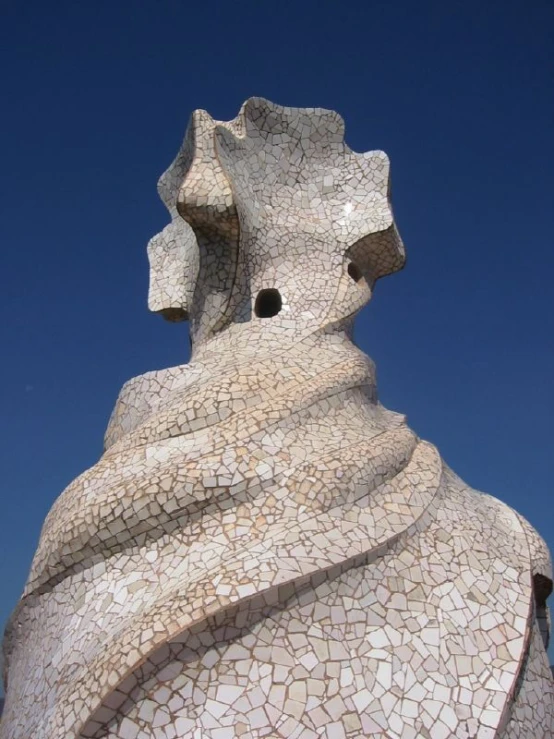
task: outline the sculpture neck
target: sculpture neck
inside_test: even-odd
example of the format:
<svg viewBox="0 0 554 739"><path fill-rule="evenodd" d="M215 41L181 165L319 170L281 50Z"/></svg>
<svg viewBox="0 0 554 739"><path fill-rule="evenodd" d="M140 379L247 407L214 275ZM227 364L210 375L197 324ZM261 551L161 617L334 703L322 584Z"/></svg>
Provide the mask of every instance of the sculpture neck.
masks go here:
<svg viewBox="0 0 554 739"><path fill-rule="evenodd" d="M250 321L238 321L229 324L221 331L201 341L192 342L191 361L207 361L219 363L222 359L240 356L255 358L263 356L294 353L298 347L309 346L350 348L358 353L353 342L353 316L321 325L320 323L301 316L294 318L285 313L269 318L259 318L253 315Z"/></svg>

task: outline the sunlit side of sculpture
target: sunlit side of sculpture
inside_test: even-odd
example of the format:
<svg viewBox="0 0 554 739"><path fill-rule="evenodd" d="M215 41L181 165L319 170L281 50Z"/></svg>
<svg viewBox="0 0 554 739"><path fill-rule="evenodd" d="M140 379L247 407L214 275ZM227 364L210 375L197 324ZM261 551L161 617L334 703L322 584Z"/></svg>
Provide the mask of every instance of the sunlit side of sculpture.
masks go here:
<svg viewBox="0 0 554 739"><path fill-rule="evenodd" d="M159 191L172 222L150 242L150 308L170 320L190 320L191 363L137 377L123 387L109 423L103 457L64 491L47 517L23 597L12 618L5 642L7 698L0 739L226 739L230 738L339 739L380 736L401 739L547 739L554 728L554 689L546 655L549 626L546 601L553 583L547 547L524 519L499 501L469 488L445 465L435 447L414 435L401 415L387 410L378 402L373 364L352 342L353 316L370 300L377 280L402 268L405 251L394 223L389 196L389 161L383 152L354 153L345 145L342 118L329 110L284 108L253 97L230 123L215 122L205 111L195 111L178 157L160 180Z"/></svg>

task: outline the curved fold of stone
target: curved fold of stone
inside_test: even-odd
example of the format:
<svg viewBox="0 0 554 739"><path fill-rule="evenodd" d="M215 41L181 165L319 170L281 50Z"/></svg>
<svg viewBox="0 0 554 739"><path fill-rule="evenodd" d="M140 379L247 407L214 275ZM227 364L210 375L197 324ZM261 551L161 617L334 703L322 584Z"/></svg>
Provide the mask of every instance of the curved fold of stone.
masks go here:
<svg viewBox="0 0 554 739"><path fill-rule="evenodd" d="M552 736L554 692L546 655L549 623L546 601L553 583L548 550L527 522L497 500L470 489L445 466L434 446L419 439L400 416L378 403L373 363L352 344L352 316L370 299L377 279L403 266L404 251L391 215L388 161L383 153L354 154L345 144L342 119L331 111L283 108L257 98L247 101L234 121L221 124L202 111L194 113L178 157L160 180L160 193L171 214L172 224L150 242L151 308L172 320L189 316L193 346L192 363L140 376L124 385L106 432L104 456L62 493L46 519L23 597L11 620L4 645L7 698L0 739L110 739L259 737L353 739L361 736L496 739Z"/></svg>
<svg viewBox="0 0 554 739"><path fill-rule="evenodd" d="M147 251L150 268L148 303L149 309L171 321L180 321L188 318L199 267L199 254L196 238L192 229L179 215L176 204L176 197L184 175L189 166L189 155L186 139L176 158L160 179L158 183L158 192L171 217L171 222L148 242Z"/></svg>

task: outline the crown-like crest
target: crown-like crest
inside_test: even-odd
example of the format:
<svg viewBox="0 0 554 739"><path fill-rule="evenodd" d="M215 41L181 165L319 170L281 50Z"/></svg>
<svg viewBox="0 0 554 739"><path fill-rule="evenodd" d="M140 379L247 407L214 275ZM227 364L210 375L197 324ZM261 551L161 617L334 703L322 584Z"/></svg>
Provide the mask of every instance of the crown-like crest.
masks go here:
<svg viewBox="0 0 554 739"><path fill-rule="evenodd" d="M374 280L401 269L405 260L405 251L394 222L390 201L388 156L380 150L360 154L352 151L344 142L344 122L337 113L319 108L292 108L279 106L260 98L251 98L243 105L236 119L226 123L216 121L201 109L192 115L182 147L175 161L160 180L159 191L172 216L172 225L151 243L149 254L156 275L151 285L150 303L153 310L174 300L186 315L198 273L198 255L189 226L209 244L210 239L227 243L225 261L235 267L240 232L276 235L286 250L286 232L305 233L316 239L332 239L339 249L350 252ZM189 225L179 223L179 217Z"/></svg>

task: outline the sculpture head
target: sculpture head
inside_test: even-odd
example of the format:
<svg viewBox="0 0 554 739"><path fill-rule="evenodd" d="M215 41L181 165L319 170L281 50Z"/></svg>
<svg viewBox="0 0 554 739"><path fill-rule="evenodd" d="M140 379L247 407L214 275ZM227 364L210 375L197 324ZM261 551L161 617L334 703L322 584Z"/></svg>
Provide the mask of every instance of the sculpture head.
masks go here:
<svg viewBox="0 0 554 739"><path fill-rule="evenodd" d="M344 123L336 112L312 108L301 109L280 107L260 98L252 98L245 103L236 119L227 123L215 121L204 111L194 112L178 157L160 179L159 191L173 219L170 225L150 241L148 249L151 267L149 307L169 318L189 317L193 342L202 342L230 327L239 332L247 329L267 336L294 328L296 335L348 319L370 300L376 280L402 268L405 260L404 248L394 224L389 191L389 160L381 150L357 154L344 143Z"/></svg>

